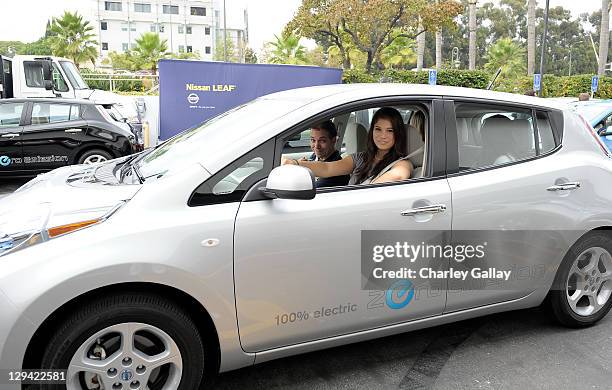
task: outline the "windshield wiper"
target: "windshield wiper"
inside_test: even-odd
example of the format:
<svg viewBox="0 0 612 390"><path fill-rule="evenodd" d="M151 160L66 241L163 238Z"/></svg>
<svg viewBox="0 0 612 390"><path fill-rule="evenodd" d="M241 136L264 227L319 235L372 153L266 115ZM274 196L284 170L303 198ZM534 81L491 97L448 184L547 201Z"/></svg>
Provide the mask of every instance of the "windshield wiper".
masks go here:
<svg viewBox="0 0 612 390"><path fill-rule="evenodd" d="M142 175L139 169L137 164L132 164L131 167L133 172L134 172L138 179L140 184L144 183L145 181L145 179Z"/></svg>

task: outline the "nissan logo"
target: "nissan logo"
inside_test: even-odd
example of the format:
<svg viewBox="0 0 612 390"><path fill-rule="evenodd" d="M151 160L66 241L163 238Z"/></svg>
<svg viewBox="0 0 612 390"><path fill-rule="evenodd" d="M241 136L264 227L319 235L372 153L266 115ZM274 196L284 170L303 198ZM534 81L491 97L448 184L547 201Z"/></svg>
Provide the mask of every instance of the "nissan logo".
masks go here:
<svg viewBox="0 0 612 390"><path fill-rule="evenodd" d="M199 96L197 94L193 93L192 93L188 95L187 99L190 104L197 104L199 100Z"/></svg>

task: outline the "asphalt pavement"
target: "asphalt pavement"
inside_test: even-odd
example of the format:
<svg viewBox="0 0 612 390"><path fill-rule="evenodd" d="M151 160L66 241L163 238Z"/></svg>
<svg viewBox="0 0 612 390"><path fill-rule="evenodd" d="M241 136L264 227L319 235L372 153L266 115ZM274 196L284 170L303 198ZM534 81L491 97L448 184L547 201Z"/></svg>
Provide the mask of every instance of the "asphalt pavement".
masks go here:
<svg viewBox="0 0 612 390"><path fill-rule="evenodd" d="M502 313L432 328L286 358L222 374L217 378L216 389L404 389L430 389L434 390L451 389L612 389L612 313L595 326L584 329L568 329L553 323L541 309L536 309ZM0 198L13 191L27 181L22 179L4 180L0 182Z"/></svg>

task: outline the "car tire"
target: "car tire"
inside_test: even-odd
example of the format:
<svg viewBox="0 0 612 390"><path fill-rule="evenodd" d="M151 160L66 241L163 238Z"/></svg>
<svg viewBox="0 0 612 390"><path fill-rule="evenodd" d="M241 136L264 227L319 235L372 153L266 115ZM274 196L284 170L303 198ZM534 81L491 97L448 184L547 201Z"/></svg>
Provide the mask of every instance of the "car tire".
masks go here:
<svg viewBox="0 0 612 390"><path fill-rule="evenodd" d="M203 382L205 351L197 326L186 312L171 301L161 297L135 293L125 293L102 298L82 306L67 317L57 326L44 350L41 365L44 369L67 369L66 385L47 385L44 389L66 389L70 390L96 388L96 384L102 382L109 389L119 389L144 388L164 390L174 389L187 390L198 389ZM96 372L94 367L102 362L103 368ZM125 340L133 340L128 345ZM209 382L206 374L204 378Z"/></svg>
<svg viewBox="0 0 612 390"><path fill-rule="evenodd" d="M93 149L87 151L80 156L77 162L79 164L93 164L106 161L114 158L112 156L109 152L101 149Z"/></svg>
<svg viewBox="0 0 612 390"><path fill-rule="evenodd" d="M552 288L547 299L548 310L556 321L565 326L576 328L591 326L603 318L610 310L612 306L612 239L607 232L598 231L587 234L572 246L564 258L558 271Z"/></svg>

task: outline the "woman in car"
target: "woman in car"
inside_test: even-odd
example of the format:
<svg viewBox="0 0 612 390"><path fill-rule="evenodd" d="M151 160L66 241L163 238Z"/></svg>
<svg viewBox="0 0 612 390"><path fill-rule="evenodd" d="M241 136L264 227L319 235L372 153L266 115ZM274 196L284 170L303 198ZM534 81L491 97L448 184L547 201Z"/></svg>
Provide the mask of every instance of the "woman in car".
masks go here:
<svg viewBox="0 0 612 390"><path fill-rule="evenodd" d="M360 152L354 153L340 160L331 162L297 160L289 159L283 159L282 164L300 165L311 169L315 176L323 178L350 174L349 185L358 184L380 183L404 180L410 178L413 168L411 162L406 159L407 151L407 139L406 132L401 114L396 109L389 107L384 107L376 111L372 120L367 140L367 150Z"/></svg>

